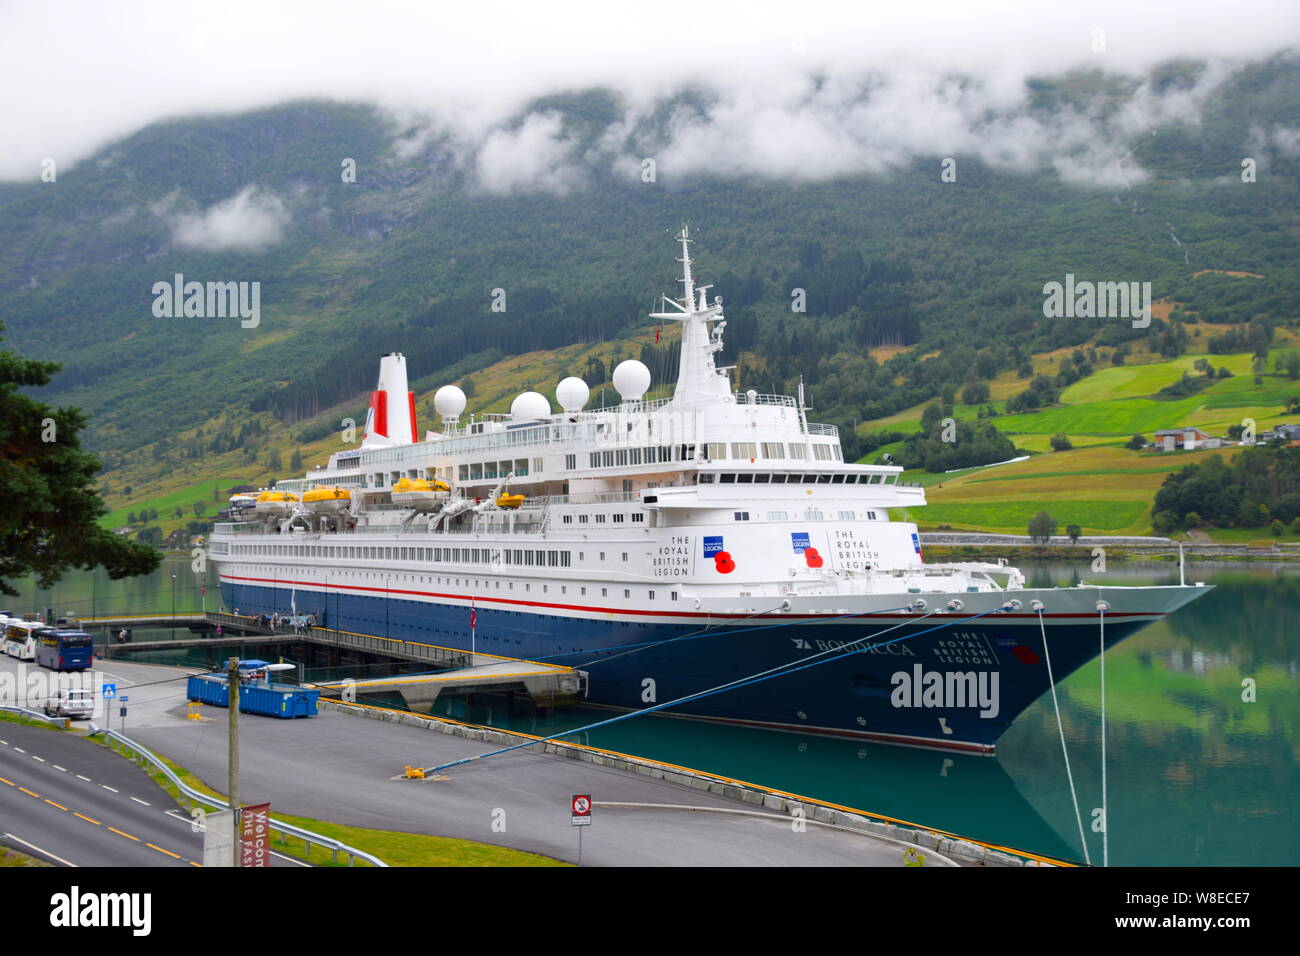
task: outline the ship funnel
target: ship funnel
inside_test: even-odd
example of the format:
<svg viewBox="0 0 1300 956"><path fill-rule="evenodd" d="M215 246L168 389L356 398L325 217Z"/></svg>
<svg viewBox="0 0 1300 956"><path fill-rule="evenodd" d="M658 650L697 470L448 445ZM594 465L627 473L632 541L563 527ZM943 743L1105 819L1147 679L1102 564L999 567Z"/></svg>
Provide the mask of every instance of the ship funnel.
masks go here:
<svg viewBox="0 0 1300 956"><path fill-rule="evenodd" d="M394 352L381 357L378 383L372 394L361 449L383 448L411 444L417 441L415 402L414 393L409 391L404 354Z"/></svg>

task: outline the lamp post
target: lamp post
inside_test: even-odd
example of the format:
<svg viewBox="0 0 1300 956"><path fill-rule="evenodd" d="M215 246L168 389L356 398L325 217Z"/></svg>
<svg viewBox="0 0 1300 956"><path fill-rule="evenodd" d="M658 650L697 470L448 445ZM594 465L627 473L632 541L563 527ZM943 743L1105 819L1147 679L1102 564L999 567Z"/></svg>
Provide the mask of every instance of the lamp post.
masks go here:
<svg viewBox="0 0 1300 956"><path fill-rule="evenodd" d="M172 595L171 626L171 638L174 639L175 617L176 573L171 574L172 589L171 587Z"/></svg>

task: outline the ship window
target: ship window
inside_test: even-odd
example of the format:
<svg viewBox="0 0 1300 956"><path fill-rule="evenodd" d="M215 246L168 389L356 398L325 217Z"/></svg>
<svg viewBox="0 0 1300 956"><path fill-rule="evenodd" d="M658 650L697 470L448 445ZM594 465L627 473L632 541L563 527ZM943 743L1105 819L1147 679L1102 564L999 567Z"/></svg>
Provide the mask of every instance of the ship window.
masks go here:
<svg viewBox="0 0 1300 956"><path fill-rule="evenodd" d="M839 516L840 520L844 520L851 521L855 519L855 512L851 511L840 511Z"/></svg>
<svg viewBox="0 0 1300 956"><path fill-rule="evenodd" d="M818 460L830 460L832 457L829 445L821 443L815 443L813 446L814 457Z"/></svg>
<svg viewBox="0 0 1300 956"><path fill-rule="evenodd" d="M868 511L867 516L868 520L873 520L871 521L877 520L877 513L874 511Z"/></svg>
<svg viewBox="0 0 1300 956"><path fill-rule="evenodd" d="M614 451L604 451L602 454L603 465L610 468L614 463Z"/></svg>
<svg viewBox="0 0 1300 956"><path fill-rule="evenodd" d="M739 511L734 513L734 520L739 521L749 521L749 512L745 511Z"/></svg>
<svg viewBox="0 0 1300 956"><path fill-rule="evenodd" d="M625 449L616 451L616 465L621 466L628 466L628 453Z"/></svg>
<svg viewBox="0 0 1300 956"><path fill-rule="evenodd" d="M588 454L589 463L588 461L588 466L594 468L600 466L601 452L592 452Z"/></svg>
<svg viewBox="0 0 1300 956"><path fill-rule="evenodd" d="M821 474L817 476L817 483L830 483L832 476L829 474Z"/></svg>
<svg viewBox="0 0 1300 956"><path fill-rule="evenodd" d="M738 483L753 483L755 477L750 473L742 473L737 475L737 479Z"/></svg>
<svg viewBox="0 0 1300 956"><path fill-rule="evenodd" d="M602 514L597 514L595 517L596 523L606 523L606 515Z"/></svg>
<svg viewBox="0 0 1300 956"><path fill-rule="evenodd" d="M773 521L784 521L788 519L788 513L784 511L773 511L768 513L768 520Z"/></svg>
<svg viewBox="0 0 1300 956"><path fill-rule="evenodd" d="M805 512L805 520L822 520L823 516L821 510L811 509Z"/></svg>
<svg viewBox="0 0 1300 956"><path fill-rule="evenodd" d="M527 476L529 473L527 459L520 459L515 461L513 470L517 477Z"/></svg>
<svg viewBox="0 0 1300 956"><path fill-rule="evenodd" d="M589 515L585 514L579 514L579 523L589 523Z"/></svg>
<svg viewBox="0 0 1300 956"><path fill-rule="evenodd" d="M764 473L754 475L754 483L769 483L772 477L770 474Z"/></svg>
<svg viewBox="0 0 1300 956"><path fill-rule="evenodd" d="M630 589L624 589L624 595L625 599L629 599L630 597Z"/></svg>
<svg viewBox="0 0 1300 956"><path fill-rule="evenodd" d="M756 443L750 442L744 442L740 443L731 443L732 457L740 459L753 459L757 457L756 447Z"/></svg>
<svg viewBox="0 0 1300 956"><path fill-rule="evenodd" d="M632 514L631 519L634 522L644 522L644 514L639 512Z"/></svg>
<svg viewBox="0 0 1300 956"><path fill-rule="evenodd" d="M778 459L784 457L784 448L783 443L775 442L765 442L761 444L764 458L774 458Z"/></svg>
<svg viewBox="0 0 1300 956"><path fill-rule="evenodd" d="M775 473L770 476L771 482L779 484L787 482L788 475L784 473Z"/></svg>
<svg viewBox="0 0 1300 956"><path fill-rule="evenodd" d="M655 600L656 593L654 590L650 590L647 592L649 600Z"/></svg>
<svg viewBox="0 0 1300 956"><path fill-rule="evenodd" d="M788 457L794 459L807 459L807 445L803 443L790 443L788 447Z"/></svg>
<svg viewBox="0 0 1300 956"><path fill-rule="evenodd" d="M532 467L534 472L541 472L543 469L543 458L534 458Z"/></svg>
<svg viewBox="0 0 1300 956"><path fill-rule="evenodd" d="M571 524L574 516L566 514L562 516L562 523Z"/></svg>
<svg viewBox="0 0 1300 956"><path fill-rule="evenodd" d="M580 596L585 596L586 594L586 590L587 590L585 586L581 587L580 588Z"/></svg>
<svg viewBox="0 0 1300 956"><path fill-rule="evenodd" d="M621 523L625 521L625 515L620 513L613 514L613 521L616 523Z"/></svg>
<svg viewBox="0 0 1300 956"><path fill-rule="evenodd" d="M607 597L608 593L608 592L607 588L601 588L601 596L603 597Z"/></svg>
<svg viewBox="0 0 1300 956"><path fill-rule="evenodd" d="M642 452L640 447L630 449L630 463L633 465L640 465Z"/></svg>
<svg viewBox="0 0 1300 956"><path fill-rule="evenodd" d="M674 591L670 591L670 599L674 601L678 600L678 592Z"/></svg>
<svg viewBox="0 0 1300 956"><path fill-rule="evenodd" d="M624 552L623 554L622 552L622 561L627 563L628 559L628 553Z"/></svg>
<svg viewBox="0 0 1300 956"><path fill-rule="evenodd" d="M599 561L603 563L605 560L606 556L605 552L600 552L599 555Z"/></svg>
<svg viewBox="0 0 1300 956"><path fill-rule="evenodd" d="M576 470L576 454L569 454L565 456L565 466L566 470Z"/></svg>
<svg viewBox="0 0 1300 956"><path fill-rule="evenodd" d="M726 443L708 443L706 455L709 459L718 460L727 459L727 448Z"/></svg>
<svg viewBox="0 0 1300 956"><path fill-rule="evenodd" d="M712 473L700 473L697 477L698 483L702 484L713 483L714 477Z"/></svg>
<svg viewBox="0 0 1300 956"><path fill-rule="evenodd" d="M736 483L736 476L733 474L726 473L719 475L720 483Z"/></svg>
<svg viewBox="0 0 1300 956"><path fill-rule="evenodd" d="M834 474L832 477L832 483L838 484L842 484L845 480L845 476L842 474Z"/></svg>

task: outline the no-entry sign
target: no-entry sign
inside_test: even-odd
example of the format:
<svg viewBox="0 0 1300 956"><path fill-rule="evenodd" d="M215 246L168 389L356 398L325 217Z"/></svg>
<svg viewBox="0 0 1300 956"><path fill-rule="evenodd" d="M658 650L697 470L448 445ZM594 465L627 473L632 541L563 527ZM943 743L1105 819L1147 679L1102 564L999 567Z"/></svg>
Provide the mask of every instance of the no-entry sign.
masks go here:
<svg viewBox="0 0 1300 956"><path fill-rule="evenodd" d="M571 802L572 826L586 826L591 824L592 820L591 814L592 808L591 796L587 794L573 796Z"/></svg>

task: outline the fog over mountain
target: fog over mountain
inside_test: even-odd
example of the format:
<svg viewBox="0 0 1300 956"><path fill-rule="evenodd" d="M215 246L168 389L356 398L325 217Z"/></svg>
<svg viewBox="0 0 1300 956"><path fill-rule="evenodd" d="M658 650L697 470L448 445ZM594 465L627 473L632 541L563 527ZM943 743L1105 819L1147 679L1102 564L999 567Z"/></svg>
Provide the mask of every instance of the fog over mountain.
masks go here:
<svg viewBox="0 0 1300 956"><path fill-rule="evenodd" d="M410 142L442 138L482 190L563 192L581 183L581 167L594 163L633 174L650 155L666 177L711 173L810 180L894 168L919 155L975 156L993 166L1025 171L1051 167L1066 181L1122 187L1146 176L1126 155L1133 135L1171 121L1193 122L1237 64L1273 54L1300 39L1300 6L1281 0L1265 0L1238 14L1206 0L1171 3L1092 2L1069 10L1033 3L886 5L660 3L622 8L596 3L460 5L335 1L285 4L140 2L129 5L10 3L0 9L0 179L34 181L46 157L66 171L107 143L161 119L195 114L236 112L307 96L376 103L391 113ZM594 143L572 141L552 112L519 113L526 105L553 93L597 87L615 92L620 108ZM1103 101L1036 110L1033 77L1102 70L1124 96L1123 109L1107 110ZM1180 57L1208 61L1194 84L1162 87L1150 79L1151 67ZM1294 146L1295 129L1260 130L1264 142Z"/></svg>

